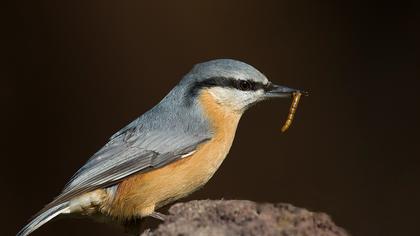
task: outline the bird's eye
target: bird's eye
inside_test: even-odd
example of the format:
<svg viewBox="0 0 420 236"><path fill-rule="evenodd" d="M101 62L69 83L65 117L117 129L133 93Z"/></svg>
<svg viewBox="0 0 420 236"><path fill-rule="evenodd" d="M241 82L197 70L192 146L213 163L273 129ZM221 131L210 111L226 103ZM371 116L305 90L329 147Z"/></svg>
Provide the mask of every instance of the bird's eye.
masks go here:
<svg viewBox="0 0 420 236"><path fill-rule="evenodd" d="M239 89L244 91L251 90L252 88L252 86L250 82L245 80L241 80L238 85Z"/></svg>

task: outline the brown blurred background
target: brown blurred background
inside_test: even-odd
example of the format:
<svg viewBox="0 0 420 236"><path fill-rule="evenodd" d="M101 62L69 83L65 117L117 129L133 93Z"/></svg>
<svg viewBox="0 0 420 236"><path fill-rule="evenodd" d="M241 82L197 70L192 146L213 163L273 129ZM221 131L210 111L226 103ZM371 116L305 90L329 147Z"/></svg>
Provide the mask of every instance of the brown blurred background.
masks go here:
<svg viewBox="0 0 420 236"><path fill-rule="evenodd" d="M263 202L284 202L330 214L337 224L347 229L354 235L418 235L420 188L418 143L419 139L419 73L417 60L419 53L419 4L414 1L300 1L292 0L270 1L246 0L236 1L100 1L16 1L4 9L2 16L2 81L0 86L2 135L1 208L1 235L14 235L34 213L56 196L72 174L120 128L156 104L195 63L217 58L235 58L254 65L276 83L309 90L312 96L302 99L295 122L287 133L282 134L279 130L287 115L290 100L280 100L262 103L248 111L243 118L230 154L214 177L203 189L186 199L247 199ZM111 227L84 220L62 220L48 224L32 235L124 235Z"/></svg>

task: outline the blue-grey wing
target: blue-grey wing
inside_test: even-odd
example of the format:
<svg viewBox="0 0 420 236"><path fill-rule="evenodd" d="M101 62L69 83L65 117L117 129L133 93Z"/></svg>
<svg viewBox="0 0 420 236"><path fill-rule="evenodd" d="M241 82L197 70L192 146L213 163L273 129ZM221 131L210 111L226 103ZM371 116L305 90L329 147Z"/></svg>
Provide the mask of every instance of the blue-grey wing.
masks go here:
<svg viewBox="0 0 420 236"><path fill-rule="evenodd" d="M136 173L149 171L163 166L177 160L183 155L195 150L197 146L211 138L204 134L194 135L188 134L178 131L169 131L171 130L142 132L141 129L126 129L122 132L113 136L107 144L91 157L88 161L72 178L66 186L61 194L52 202L45 207L45 209L69 200L78 195L100 188L111 186L119 182L126 177Z"/></svg>

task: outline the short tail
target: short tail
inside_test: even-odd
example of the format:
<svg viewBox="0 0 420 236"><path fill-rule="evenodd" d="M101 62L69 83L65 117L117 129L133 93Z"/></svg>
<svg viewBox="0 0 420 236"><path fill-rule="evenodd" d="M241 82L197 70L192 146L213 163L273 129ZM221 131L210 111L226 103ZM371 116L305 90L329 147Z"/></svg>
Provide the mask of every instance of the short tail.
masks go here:
<svg viewBox="0 0 420 236"><path fill-rule="evenodd" d="M23 229L18 232L16 236L24 236L28 235L49 221L59 215L63 213L68 213L69 209L69 202L65 202L58 205L52 207L35 216Z"/></svg>

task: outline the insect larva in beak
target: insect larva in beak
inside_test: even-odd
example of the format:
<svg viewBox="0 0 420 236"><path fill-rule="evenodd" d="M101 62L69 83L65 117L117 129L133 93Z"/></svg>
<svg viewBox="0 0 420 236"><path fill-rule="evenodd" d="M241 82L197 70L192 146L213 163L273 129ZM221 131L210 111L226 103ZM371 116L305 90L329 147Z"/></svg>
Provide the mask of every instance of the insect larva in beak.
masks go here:
<svg viewBox="0 0 420 236"><path fill-rule="evenodd" d="M296 92L294 93L293 94L293 100L289 110L289 113L286 121L282 127L281 130L281 132L285 132L290 126L292 123L300 98L302 94L300 92Z"/></svg>

